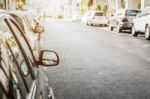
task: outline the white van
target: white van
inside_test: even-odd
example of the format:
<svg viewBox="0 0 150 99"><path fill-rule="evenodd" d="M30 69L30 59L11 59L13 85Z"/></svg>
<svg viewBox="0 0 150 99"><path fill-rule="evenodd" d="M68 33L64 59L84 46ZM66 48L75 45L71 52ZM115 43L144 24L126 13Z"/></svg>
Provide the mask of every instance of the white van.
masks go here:
<svg viewBox="0 0 150 99"><path fill-rule="evenodd" d="M134 20L133 19L132 33L133 36L138 36L139 32L141 32L145 34L145 38L148 40L150 40L150 7L146 8L142 11L142 12L138 14Z"/></svg>

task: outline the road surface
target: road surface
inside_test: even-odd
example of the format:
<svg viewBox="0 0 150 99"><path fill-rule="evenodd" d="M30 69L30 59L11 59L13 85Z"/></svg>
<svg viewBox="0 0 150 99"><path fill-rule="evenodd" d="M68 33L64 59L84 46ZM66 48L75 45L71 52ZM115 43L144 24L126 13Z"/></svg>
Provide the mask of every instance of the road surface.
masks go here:
<svg viewBox="0 0 150 99"><path fill-rule="evenodd" d="M56 99L150 99L150 41L145 40L143 36L136 38L132 37L127 33L121 33L119 34L115 32L111 32L101 28L97 27L91 27L81 23L61 20L50 19L46 19L41 22L43 23L45 28L45 32L42 36L43 39L42 44L42 49L48 49L56 51L60 56L60 62L59 66L55 67L46 68L46 72L50 81L49 83L53 88Z"/></svg>

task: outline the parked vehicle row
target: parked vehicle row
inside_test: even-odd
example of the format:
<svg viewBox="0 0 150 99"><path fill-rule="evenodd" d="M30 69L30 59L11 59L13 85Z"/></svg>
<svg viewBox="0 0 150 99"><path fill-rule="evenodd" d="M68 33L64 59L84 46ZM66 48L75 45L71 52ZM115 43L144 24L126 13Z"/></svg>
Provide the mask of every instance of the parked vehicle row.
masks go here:
<svg viewBox="0 0 150 99"><path fill-rule="evenodd" d="M0 99L54 99L53 92L52 94L52 89L50 88L47 76L44 74L42 66L43 67L55 66L59 64L59 57L57 53L53 51L47 50L36 49L35 47L37 47L36 44L34 43L38 42L38 39L36 38L36 34L40 34L44 31L43 27L38 25L38 26L32 27L33 28L30 27L31 23L32 22L27 19L25 19L26 14L24 14L21 12L14 12L16 13L4 11L0 12ZM40 47L40 43L38 44L39 46L38 47ZM26 21L28 20L29 22Z"/></svg>
<svg viewBox="0 0 150 99"><path fill-rule="evenodd" d="M126 9L122 9L118 10L114 15L113 14L110 20L109 28L111 31L115 28L117 29L115 30L119 33L123 31L121 30L130 30L130 31L133 37L134 35L135 37L139 35L137 34L143 33L141 34L145 34L145 38L148 40L150 40L150 7L149 7L147 8L146 8L142 11L141 12L137 10Z"/></svg>

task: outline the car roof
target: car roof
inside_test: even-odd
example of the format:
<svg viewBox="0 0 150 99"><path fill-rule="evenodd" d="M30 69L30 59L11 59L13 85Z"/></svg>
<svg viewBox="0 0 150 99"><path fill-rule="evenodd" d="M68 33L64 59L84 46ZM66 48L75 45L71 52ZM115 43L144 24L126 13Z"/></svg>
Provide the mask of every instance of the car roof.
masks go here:
<svg viewBox="0 0 150 99"><path fill-rule="evenodd" d="M5 17L10 16L8 14L4 12L0 12L0 20L4 18Z"/></svg>
<svg viewBox="0 0 150 99"><path fill-rule="evenodd" d="M11 15L20 16L18 17L23 17L23 14L19 12L21 11L15 11L17 10L13 11L8 11L7 13Z"/></svg>

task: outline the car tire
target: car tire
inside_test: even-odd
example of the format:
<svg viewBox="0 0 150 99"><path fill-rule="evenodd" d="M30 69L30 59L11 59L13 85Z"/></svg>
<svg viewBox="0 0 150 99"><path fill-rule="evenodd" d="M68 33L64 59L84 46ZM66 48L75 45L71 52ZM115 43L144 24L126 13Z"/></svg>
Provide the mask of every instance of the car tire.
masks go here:
<svg viewBox="0 0 150 99"><path fill-rule="evenodd" d="M150 26L148 25L147 24L145 31L145 38L148 40L150 40Z"/></svg>
<svg viewBox="0 0 150 99"><path fill-rule="evenodd" d="M112 31L113 31L113 28L111 24L109 26L109 30Z"/></svg>
<svg viewBox="0 0 150 99"><path fill-rule="evenodd" d="M131 31L132 36L136 37L137 35L138 37L138 32L136 32L135 27L133 24Z"/></svg>
<svg viewBox="0 0 150 99"><path fill-rule="evenodd" d="M117 29L116 30L118 34L119 32L120 34L121 30L119 23L117 25Z"/></svg>

